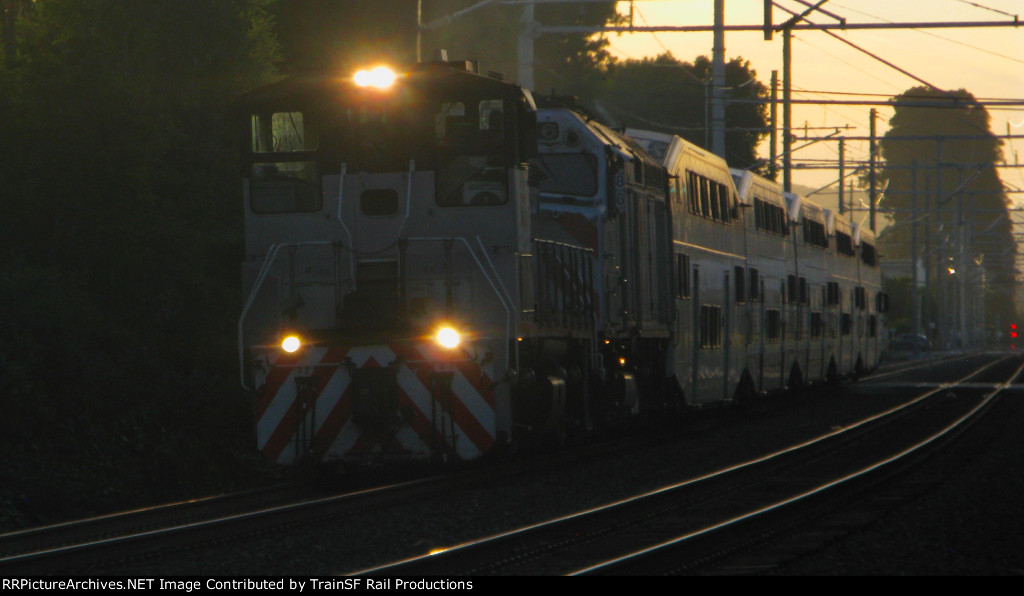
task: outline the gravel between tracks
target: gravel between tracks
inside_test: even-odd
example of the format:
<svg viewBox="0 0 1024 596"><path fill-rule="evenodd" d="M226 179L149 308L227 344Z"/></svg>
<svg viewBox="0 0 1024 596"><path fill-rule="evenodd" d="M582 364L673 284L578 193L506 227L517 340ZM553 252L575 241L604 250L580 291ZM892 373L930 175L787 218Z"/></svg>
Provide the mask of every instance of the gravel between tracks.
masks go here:
<svg viewBox="0 0 1024 596"><path fill-rule="evenodd" d="M954 454L926 467L922 474L931 475L939 483L922 496L896 508L869 525L827 546L820 551L783 566L775 574L808 575L1024 575L1024 391L1003 394L995 412L986 417L974 438L975 448L964 453L958 449Z"/></svg>
<svg viewBox="0 0 1024 596"><path fill-rule="evenodd" d="M223 548L200 549L132 569L111 569L105 573L180 575L288 575L309 577L345 573L535 522L690 477L733 463L755 450L763 452L788 444L800 436L814 436L889 405L892 399L859 390L857 385L846 385L823 395L819 392L775 398L762 407L743 413L717 411L690 417L682 430L687 436L674 444L604 458L599 462L535 476L522 483L460 488L447 497L338 522L309 525L283 536L253 539L226 554ZM965 455L944 459L924 473L941 478L927 493L886 513L883 517L771 572L778 575L1003 575L1024 573L1024 464L1024 395L1012 394L1001 400L999 416L984 425L978 447Z"/></svg>

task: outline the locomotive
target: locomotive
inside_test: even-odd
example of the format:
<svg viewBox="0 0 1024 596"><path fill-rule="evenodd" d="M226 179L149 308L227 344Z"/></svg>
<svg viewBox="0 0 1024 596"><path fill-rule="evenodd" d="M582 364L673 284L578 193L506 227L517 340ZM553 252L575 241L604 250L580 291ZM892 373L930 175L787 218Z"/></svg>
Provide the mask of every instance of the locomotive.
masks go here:
<svg viewBox="0 0 1024 596"><path fill-rule="evenodd" d="M382 67L348 77L293 77L255 90L240 98L245 212L244 301L237 328L241 384L252 396L258 449L275 463L469 460L539 440L592 430L632 417L737 400L789 386L867 371L878 361L884 302L871 235L844 218L782 191L773 181L729 169L724 161L677 137L645 131L617 131L569 107L539 107L528 89L477 72L474 62L439 62L416 64L397 74Z"/></svg>

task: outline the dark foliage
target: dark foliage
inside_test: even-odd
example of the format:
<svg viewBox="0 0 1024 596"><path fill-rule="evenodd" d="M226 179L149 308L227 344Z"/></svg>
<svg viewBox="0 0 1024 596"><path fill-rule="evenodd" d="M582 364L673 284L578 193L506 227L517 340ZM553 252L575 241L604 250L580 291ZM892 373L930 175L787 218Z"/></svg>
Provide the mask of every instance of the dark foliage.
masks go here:
<svg viewBox="0 0 1024 596"><path fill-rule="evenodd" d="M913 229L917 226L919 256L931 270L933 279L945 280L947 265L972 274L971 286L979 285L983 270L988 292L986 299L987 321L1013 321L1015 311L1013 297L1016 249L1006 195L994 165L1002 160L1002 142L990 132L990 117L984 107L966 90L948 92L915 87L894 98L896 109L890 128L879 145L886 164L882 179L887 188L882 206L892 210L892 227L884 233L883 253L892 258L910 259ZM932 253L924 255L925 235L929 236Z"/></svg>
<svg viewBox="0 0 1024 596"><path fill-rule="evenodd" d="M376 62L411 62L416 58L417 0L290 0L276 5L277 29L283 45L284 70L292 72L323 69L346 73L361 65ZM432 60L436 50L446 49L450 60L476 60L482 70L501 73L508 79L515 79L518 71L517 48L522 6L507 6L496 3L472 10L481 0L432 0L422 3L421 21L425 27L420 43L423 60ZM535 63L536 88L542 90L556 89L563 94L587 95L601 80L601 67L610 62L605 40L595 40L578 35L542 35L535 42ZM537 21L546 25L580 25L599 26L617 19L614 1L605 2L538 6L535 15Z"/></svg>
<svg viewBox="0 0 1024 596"><path fill-rule="evenodd" d="M0 187L0 259L0 374L4 379L0 487L0 524L13 526L191 494L217 483L243 477L245 466L230 467L227 453L242 462L251 449L246 412L234 382L233 327L240 299L237 281L241 244L236 158L229 109L235 95L268 78L276 52L263 0L40 0L18 20L17 60L0 70Z"/></svg>
<svg viewBox="0 0 1024 596"><path fill-rule="evenodd" d="M678 135L700 146L709 147L705 129L709 118L708 87L712 65L709 58L700 55L693 63L682 62L667 53L652 59L630 60L612 65L608 70L608 84L593 101L594 109L612 119L616 125L661 131ZM767 109L764 104L746 103L731 103L726 107L726 158L733 167L762 170L755 147L767 134ZM727 97L733 99L762 99L768 96L768 89L756 79L756 73L743 58L735 58L726 63Z"/></svg>

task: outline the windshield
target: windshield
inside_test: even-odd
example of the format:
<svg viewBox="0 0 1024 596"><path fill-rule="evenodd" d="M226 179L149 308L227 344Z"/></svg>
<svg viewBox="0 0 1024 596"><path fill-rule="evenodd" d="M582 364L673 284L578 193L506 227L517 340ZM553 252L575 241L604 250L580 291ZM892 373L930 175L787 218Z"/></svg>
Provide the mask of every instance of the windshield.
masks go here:
<svg viewBox="0 0 1024 596"><path fill-rule="evenodd" d="M582 196L591 197L597 192L598 182L598 165L597 158L589 153L579 153L557 154L541 154L532 164L539 172L540 184L539 189L541 193Z"/></svg>
<svg viewBox="0 0 1024 596"><path fill-rule="evenodd" d="M453 82L397 85L383 92L340 85L334 89L318 85L310 94L296 93L267 94L267 100L250 111L253 163L260 165L258 174L290 172L289 162L302 161L317 164L321 173L336 172L343 163L349 173L405 172L411 169L435 172L435 201L438 206L500 205L508 202L509 169L518 163L517 105L509 87L489 80L475 78ZM280 189L275 189L272 197L268 194L261 208L270 211L311 209L305 194L294 201ZM251 176L262 190L264 180L280 180L279 176ZM292 176L305 181L307 176Z"/></svg>

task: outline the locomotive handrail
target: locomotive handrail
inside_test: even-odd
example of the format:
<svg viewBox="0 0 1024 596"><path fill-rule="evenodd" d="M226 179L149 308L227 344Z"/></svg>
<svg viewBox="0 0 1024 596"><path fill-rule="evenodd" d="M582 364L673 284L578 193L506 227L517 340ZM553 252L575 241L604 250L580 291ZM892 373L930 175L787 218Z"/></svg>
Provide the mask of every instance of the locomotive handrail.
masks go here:
<svg viewBox="0 0 1024 596"><path fill-rule="evenodd" d="M333 245L334 241L306 241L294 243L280 243L272 245L266 255L263 263L244 306L238 322L238 336L240 371L240 380L242 388L246 390L254 390L247 386L245 379L244 352L244 322L253 303L281 249L286 246L321 245Z"/></svg>
<svg viewBox="0 0 1024 596"><path fill-rule="evenodd" d="M511 337L511 306L513 302L512 296L503 282L500 275L497 270L484 245L479 234L476 238L478 244L492 271L507 299L507 305L503 300L503 306L505 306L507 315L506 320L506 346ZM519 366L518 349L518 341L515 345L516 355L516 365ZM506 369L509 369L509 356L506 350Z"/></svg>
<svg viewBox="0 0 1024 596"><path fill-rule="evenodd" d="M505 342L507 346L511 336L511 308L502 296L500 292L489 274L467 240L463 237L418 237L416 238L408 238L407 241L459 241L463 243L494 292L496 296L501 303L506 312L506 319ZM510 363L508 350L506 350L506 369L508 369ZM486 257L486 249L484 253Z"/></svg>
<svg viewBox="0 0 1024 596"><path fill-rule="evenodd" d="M351 232L345 224L342 217L342 210L345 178L347 174L347 163L342 163L340 168L339 175L338 204L337 218L348 238L348 245L354 248L354 242ZM352 284L354 290L356 282L354 273L355 271L355 254L354 250L350 250L350 267L353 274Z"/></svg>
<svg viewBox="0 0 1024 596"><path fill-rule="evenodd" d="M240 382L243 389L248 390L254 390L247 385L245 377L245 355L244 322L255 300L281 249L287 246L296 247L300 246L335 245L335 241L305 241L292 243L280 243L271 246L266 255L263 263L243 308L238 323L238 337ZM462 237L419 237L406 239L411 242L422 241L458 241L462 243L491 287L506 313L505 338L505 343L507 346L511 338L512 310L510 305L511 297L501 280L482 243L478 237L482 249L505 295L499 289L468 241ZM508 350L506 350L506 369L511 362Z"/></svg>

